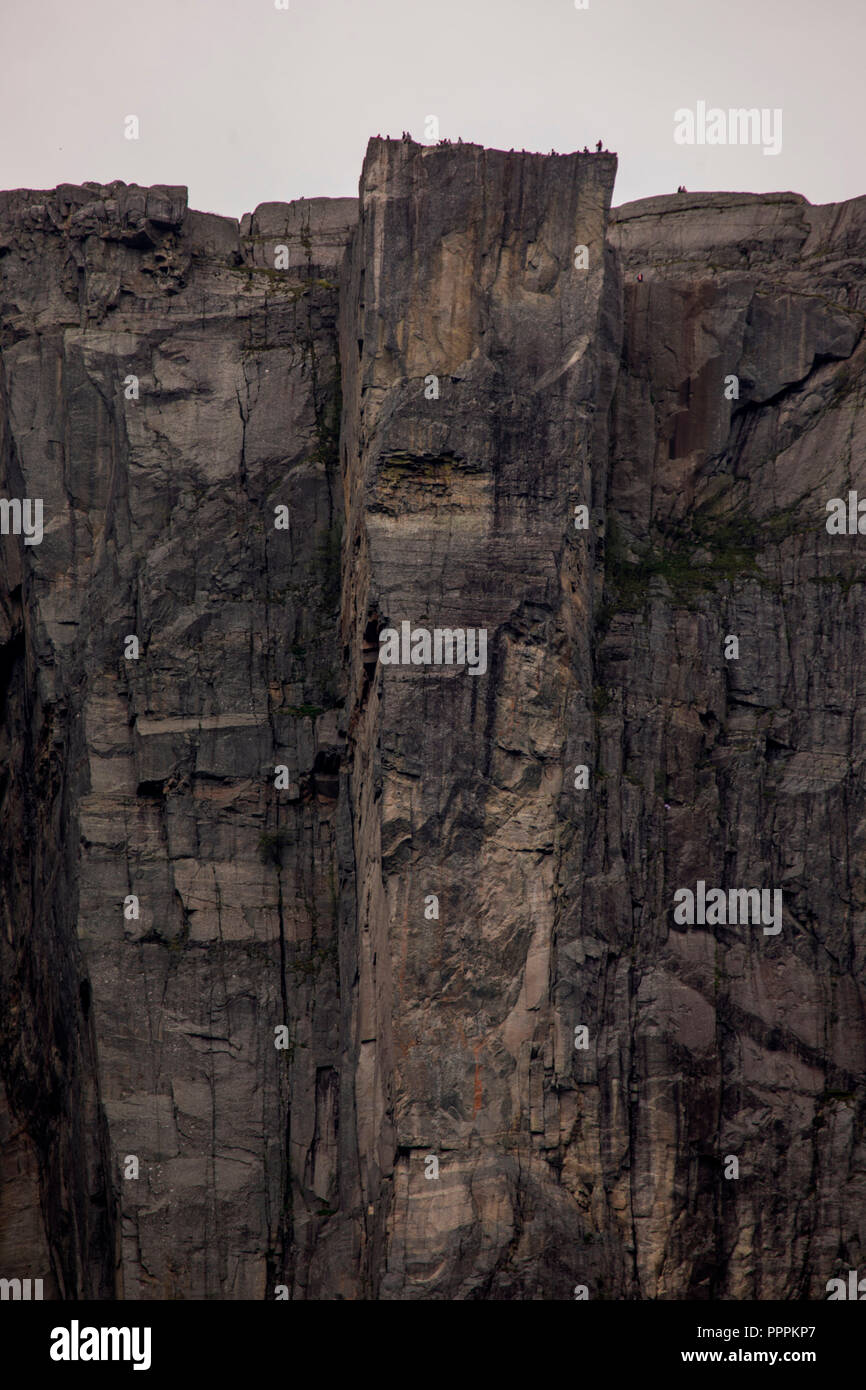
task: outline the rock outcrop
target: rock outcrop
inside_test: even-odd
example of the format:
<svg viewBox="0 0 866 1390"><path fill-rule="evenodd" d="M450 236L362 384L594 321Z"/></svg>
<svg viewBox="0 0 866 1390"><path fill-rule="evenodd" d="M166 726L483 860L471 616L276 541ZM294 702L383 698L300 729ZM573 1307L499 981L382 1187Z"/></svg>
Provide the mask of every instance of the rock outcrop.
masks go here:
<svg viewBox="0 0 866 1390"><path fill-rule="evenodd" d="M859 536L828 533L826 502L866 488L863 417L866 201L814 208L798 195L681 194L612 208L614 155L544 156L372 140L357 198L264 204L240 222L188 210L185 189L87 185L0 194L0 496L43 500L44 535L0 537L0 852L0 1277L44 1277L47 1297L129 1298L435 1298L638 1298L820 1298L830 1277L866 1259L863 1116L866 791L860 742L866 573ZM415 628L487 631L485 669L380 663L380 634L407 621ZM677 922L673 895L697 884L782 890L782 927Z"/></svg>

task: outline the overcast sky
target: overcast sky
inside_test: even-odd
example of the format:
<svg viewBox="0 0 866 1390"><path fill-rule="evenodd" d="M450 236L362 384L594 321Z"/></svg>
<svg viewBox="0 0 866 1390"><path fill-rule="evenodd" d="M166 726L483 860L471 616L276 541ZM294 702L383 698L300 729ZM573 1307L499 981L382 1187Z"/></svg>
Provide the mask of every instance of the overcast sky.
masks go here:
<svg viewBox="0 0 866 1390"><path fill-rule="evenodd" d="M0 91L0 188L44 188L88 180L188 184L192 207L239 217L261 201L355 194L366 141L376 133L424 138L426 117L436 115L441 136L502 148L568 152L600 139L620 156L614 203L672 190L794 190L817 204L866 194L863 145L866 138L866 0L592 0L580 11L573 0L288 0L288 11L265 0L0 0L4 71ZM760 145L676 144L674 112L711 107L782 109L781 153L767 156ZM125 117L138 116L139 140L125 139Z"/></svg>

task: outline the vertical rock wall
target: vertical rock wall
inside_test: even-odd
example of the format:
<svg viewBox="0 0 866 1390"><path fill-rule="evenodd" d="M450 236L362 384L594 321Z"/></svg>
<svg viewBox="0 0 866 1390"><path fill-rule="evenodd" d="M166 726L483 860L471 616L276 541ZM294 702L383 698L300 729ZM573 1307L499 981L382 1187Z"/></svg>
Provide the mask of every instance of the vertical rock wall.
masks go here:
<svg viewBox="0 0 866 1390"><path fill-rule="evenodd" d="M188 210L185 189L87 185L0 194L0 495L44 499L42 543L0 537L0 1147L0 1277L45 1277L47 1296L145 1298L333 1298L569 1298L579 1282L593 1298L823 1297L826 1279L864 1259L862 757L860 537L826 532L826 501L865 487L862 421L866 201L815 209L797 195L677 195L609 210L615 157L529 155L372 140L356 199L264 204L240 223ZM783 890L783 927L677 925L673 894L697 883ZM486 670L380 663L380 633L412 628L487 630Z"/></svg>
<svg viewBox="0 0 866 1390"><path fill-rule="evenodd" d="M5 495L44 498L45 537L37 547L6 537L3 859L11 868L3 898L3 1071L17 1121L35 1146L50 1257L63 1295L146 1297L261 1297L280 1278L305 1286L317 1230L337 1193L336 1141L340 1011L336 944L338 865L336 804L340 755L339 564L343 494L338 476L339 374L335 330L338 272L355 200L264 206L243 224L187 211L185 189L128 189L121 185L4 195L3 483ZM276 1050L274 1027L288 1026L289 1047ZM289 530L274 526L278 505L289 507ZM140 658L126 660L128 636L138 637ZM127 1156L139 1159L139 1178L125 1178Z"/></svg>
<svg viewBox="0 0 866 1390"><path fill-rule="evenodd" d="M550 1160L576 1119L568 1000L556 997L554 947L583 833L567 773L589 746L594 546L576 537L572 505L604 500L603 436L616 315L603 238L616 161L579 156L556 159L373 141L362 175L358 230L344 283L341 352L344 368L344 467L347 479L347 559L344 612L350 660L349 716L358 924L357 1092L363 1197L388 1221L373 1284L380 1296L493 1297L540 1289L567 1267L583 1221ZM488 632L487 673L440 667L376 667L379 631L406 621L429 629L482 628ZM590 270L575 270L575 246L588 249ZM438 1180L424 1175L428 1154L439 1160ZM424 911L429 895L438 898L438 918Z"/></svg>

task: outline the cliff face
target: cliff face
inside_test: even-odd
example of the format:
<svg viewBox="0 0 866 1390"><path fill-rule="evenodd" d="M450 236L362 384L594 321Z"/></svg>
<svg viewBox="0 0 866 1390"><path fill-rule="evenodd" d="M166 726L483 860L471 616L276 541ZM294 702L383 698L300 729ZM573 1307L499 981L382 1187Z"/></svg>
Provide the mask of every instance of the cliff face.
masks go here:
<svg viewBox="0 0 866 1390"><path fill-rule="evenodd" d="M61 1292L136 1297L254 1297L319 1254L307 1226L335 1196L341 1012L336 951L338 863L337 770L341 761L339 575L342 491L338 474L339 381L336 348L337 276L355 200L260 208L243 226L186 210L185 190L112 188L6 195L4 206L3 452L5 495L44 498L45 537L31 548L12 535L4 541L6 787L2 811L4 860L15 876L4 884L3 1071L16 1123L30 1141L42 1199L51 1263ZM124 1178L126 1156L139 1158L139 1178ZM275 1049L276 1026L289 1027L288 1048ZM288 506L289 530L276 528L277 506ZM127 660L127 637L138 636L140 656ZM139 917L124 914L131 895L139 899ZM276 245L290 268L274 270Z"/></svg>
<svg viewBox="0 0 866 1390"><path fill-rule="evenodd" d="M678 195L610 209L614 156L535 156L373 140L356 199L264 205L240 223L187 210L185 189L84 186L0 195L0 494L44 501L43 541L3 536L0 945L0 1275L45 1277L53 1296L271 1298L280 1284L295 1298L570 1298L579 1283L594 1297L824 1297L825 1280L865 1258L863 761L859 635L866 619L861 537L827 533L826 502L866 488L863 442L865 201L816 209L796 195ZM674 894L701 881L709 887L782 889L782 929L675 922ZM487 630L486 670L379 663L379 633L412 627Z"/></svg>

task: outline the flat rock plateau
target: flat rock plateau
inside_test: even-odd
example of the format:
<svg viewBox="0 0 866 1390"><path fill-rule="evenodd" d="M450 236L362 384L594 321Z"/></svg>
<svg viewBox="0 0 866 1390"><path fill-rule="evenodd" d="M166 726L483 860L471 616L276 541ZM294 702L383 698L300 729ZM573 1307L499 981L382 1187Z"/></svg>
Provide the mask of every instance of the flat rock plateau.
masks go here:
<svg viewBox="0 0 866 1390"><path fill-rule="evenodd" d="M43 502L44 535L32 545L6 512L0 558L0 1276L43 1277L49 1299L293 1299L571 1299L578 1284L594 1299L820 1299L831 1276L866 1265L866 972L866 537L828 531L827 502L866 494L866 199L814 207L798 194L681 193L611 208L615 155L534 155L373 139L355 198L266 203L239 221L189 210L186 188L88 184L0 194L0 495ZM380 662L379 635L402 624L487 631L486 671ZM674 894L705 885L782 890L782 927L675 921Z"/></svg>

